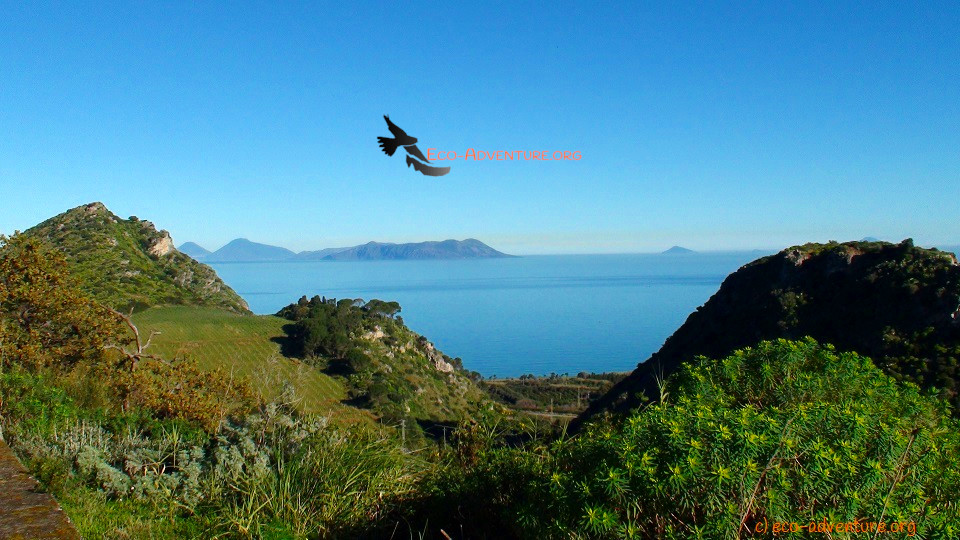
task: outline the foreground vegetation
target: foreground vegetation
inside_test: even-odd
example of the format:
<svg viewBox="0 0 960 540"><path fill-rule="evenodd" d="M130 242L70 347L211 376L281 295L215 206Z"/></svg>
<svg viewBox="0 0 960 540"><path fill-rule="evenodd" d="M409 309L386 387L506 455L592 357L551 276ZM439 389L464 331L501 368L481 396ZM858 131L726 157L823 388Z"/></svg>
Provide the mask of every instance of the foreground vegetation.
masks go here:
<svg viewBox="0 0 960 540"><path fill-rule="evenodd" d="M598 418L576 437L544 432L498 409L479 407L440 440L414 439L384 424L332 422L333 408L321 416L297 407L294 387L266 396L242 374L243 357L232 375L182 355L154 355L146 344L153 338L127 317L87 297L69 274L65 259L30 238L17 236L0 241L0 426L4 437L43 486L56 496L86 538L315 538L319 537L584 538L732 538L751 535L768 523L894 522L913 525L918 538L956 538L960 532L960 470L960 427L939 395L886 375L865 357L808 339L766 341L721 357L687 363L661 386L659 400L619 417ZM432 373L380 360L452 362L405 332L392 304L319 299L299 301L286 311L288 347L300 347L305 360L320 369L348 368L353 397L395 403L390 393L407 391L396 381L413 379L428 394ZM147 311L140 324L163 329L209 361L218 354L210 329L163 326L168 313ZM439 414L409 394L404 394L398 414ZM275 319L219 320L222 333L248 325L276 325ZM467 372L436 370L448 382L451 373L470 381ZM397 379L376 377L377 372L400 373ZM836 539L859 535L834 533Z"/></svg>
<svg viewBox="0 0 960 540"><path fill-rule="evenodd" d="M42 485L59 499L86 538L148 537L155 538L207 537L224 534L241 537L287 537L358 531L382 519L400 495L410 490L422 460L401 447L392 430L361 422L344 429L330 424L325 417L300 413L291 391L265 401L242 377L199 367L187 357L167 360L146 352L148 340L128 318L89 299L68 274L64 258L32 239L19 235L0 242L0 432Z"/></svg>
<svg viewBox="0 0 960 540"><path fill-rule="evenodd" d="M5 438L45 488L59 499L85 538L204 538L222 534L239 537L306 537L333 533L354 534L385 518L395 501L411 490L422 466L420 459L405 452L394 436L364 423L346 429L330 425L322 417L302 415L286 403L270 402L245 415L233 415L215 427L174 420L151 408L93 408L79 404L56 380L14 369L0 375L0 390L4 396L3 425Z"/></svg>
<svg viewBox="0 0 960 540"><path fill-rule="evenodd" d="M912 523L924 538L955 538L960 532L960 474L954 464L960 455L960 430L942 400L921 394L915 386L899 384L856 353L840 353L814 340L762 342L719 360L705 359L685 367L664 386L662 400L618 421L596 421L582 435L513 448L494 443L444 469L433 482L432 518L458 514L464 530L507 530L517 537L728 538L751 535L766 523L829 523L861 521Z"/></svg>

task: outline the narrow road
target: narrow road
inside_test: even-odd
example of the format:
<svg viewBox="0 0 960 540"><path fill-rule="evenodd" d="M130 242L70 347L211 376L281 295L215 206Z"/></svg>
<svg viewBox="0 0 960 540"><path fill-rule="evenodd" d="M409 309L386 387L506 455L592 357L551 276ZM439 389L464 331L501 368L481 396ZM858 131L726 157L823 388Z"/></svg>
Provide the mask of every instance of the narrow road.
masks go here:
<svg viewBox="0 0 960 540"><path fill-rule="evenodd" d="M66 539L77 540L81 538L67 516L53 497L46 493L37 492L37 483L27 472L4 441L0 440L0 540Z"/></svg>

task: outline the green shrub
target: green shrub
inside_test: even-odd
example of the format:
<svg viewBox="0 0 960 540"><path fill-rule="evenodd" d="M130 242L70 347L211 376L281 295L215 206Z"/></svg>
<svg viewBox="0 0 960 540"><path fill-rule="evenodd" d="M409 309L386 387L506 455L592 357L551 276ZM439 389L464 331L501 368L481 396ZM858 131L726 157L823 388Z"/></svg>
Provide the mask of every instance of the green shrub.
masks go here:
<svg viewBox="0 0 960 540"><path fill-rule="evenodd" d="M0 372L0 435L2 435L4 424L17 424L19 428L43 434L49 433L64 419L76 416L77 410L71 398L60 388L50 385L46 377L40 374L32 373L18 367L14 367L5 372Z"/></svg>
<svg viewBox="0 0 960 540"><path fill-rule="evenodd" d="M104 347L111 343L122 343L126 341L118 317L83 294L67 271L67 264L63 255L46 247L38 240L19 235L8 237L0 235L0 370L15 365L36 369L51 367L68 368L80 362L97 360L102 356Z"/></svg>
<svg viewBox="0 0 960 540"><path fill-rule="evenodd" d="M140 361L134 371L118 370L105 378L113 383L127 404L148 409L160 418L179 418L194 422L211 432L215 431L227 416L248 414L259 404L259 398L244 378L234 378L221 369L211 370L202 370L192 361L183 358L170 362L149 358Z"/></svg>
<svg viewBox="0 0 960 540"><path fill-rule="evenodd" d="M462 499L489 503L472 509L461 521L482 528L483 517L495 516L500 527L517 535L670 538L735 538L772 522L843 522L855 520L913 522L923 537L955 538L960 531L958 500L960 477L955 465L960 454L960 430L942 401L921 394L913 384L901 385L875 368L868 359L808 340L799 342L781 340L738 351L719 361L700 359L668 381L665 400L632 414L621 423L598 422L578 437L531 449L494 448L483 450L472 465L460 460L460 480L448 471L443 478L453 485L439 489L431 503Z"/></svg>

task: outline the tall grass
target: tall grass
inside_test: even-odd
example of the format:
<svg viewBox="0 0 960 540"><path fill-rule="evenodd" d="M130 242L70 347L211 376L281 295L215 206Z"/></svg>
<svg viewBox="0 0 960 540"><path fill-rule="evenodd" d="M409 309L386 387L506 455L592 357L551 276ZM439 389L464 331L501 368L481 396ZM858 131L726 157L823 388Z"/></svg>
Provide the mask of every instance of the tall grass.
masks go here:
<svg viewBox="0 0 960 540"><path fill-rule="evenodd" d="M286 436L270 436L265 439L257 454L243 455L247 473L235 477L219 471L210 485L222 486L216 496L224 502L219 511L218 528L224 532L259 538L280 525L296 536L325 537L335 533L357 534L384 519L401 499L412 494L425 463L403 452L394 439L370 431L356 432L322 431L309 436L300 444L290 448ZM258 456L267 455L271 466L256 473Z"/></svg>

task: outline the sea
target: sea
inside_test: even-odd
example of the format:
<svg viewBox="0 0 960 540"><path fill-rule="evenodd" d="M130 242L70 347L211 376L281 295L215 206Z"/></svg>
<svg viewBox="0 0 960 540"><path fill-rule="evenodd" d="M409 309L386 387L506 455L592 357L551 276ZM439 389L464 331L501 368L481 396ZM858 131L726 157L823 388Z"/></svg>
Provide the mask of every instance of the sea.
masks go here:
<svg viewBox="0 0 960 540"><path fill-rule="evenodd" d="M753 251L681 254L549 255L500 259L211 263L220 276L247 301L256 314L272 314L304 295L396 301L403 307L400 315L408 327L427 338L450 357L461 357L464 367L488 377L515 377L523 374L546 375L630 371L656 351L698 306L702 305L717 291L725 276L766 253Z"/></svg>

